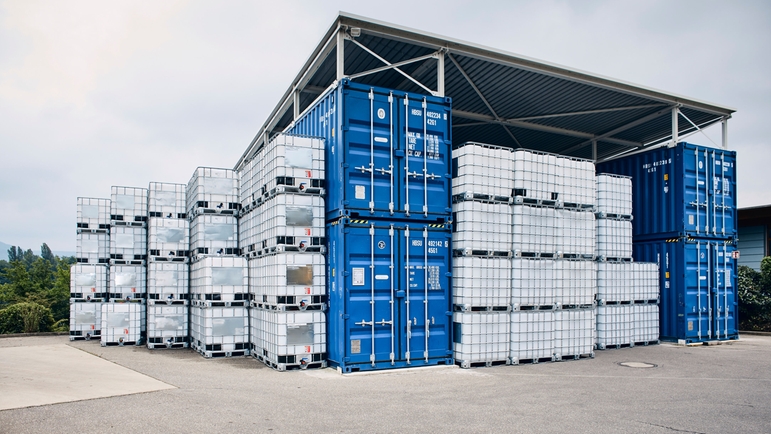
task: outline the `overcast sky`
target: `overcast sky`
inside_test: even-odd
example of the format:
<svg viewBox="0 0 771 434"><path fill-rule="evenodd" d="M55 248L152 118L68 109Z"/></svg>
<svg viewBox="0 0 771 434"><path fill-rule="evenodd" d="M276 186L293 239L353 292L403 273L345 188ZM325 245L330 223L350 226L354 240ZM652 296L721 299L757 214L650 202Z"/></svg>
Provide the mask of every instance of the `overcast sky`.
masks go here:
<svg viewBox="0 0 771 434"><path fill-rule="evenodd" d="M738 151L740 207L771 204L771 134L767 129L771 120L771 2L765 1L480 1L336 1L116 2L0 0L0 242L38 250L43 241L58 251L75 251L76 196L109 197L111 185L145 186L151 181L187 183L196 166L233 167L340 10L471 42L739 109L729 123L729 145ZM709 134L719 144L719 126ZM694 136L695 143L712 144L704 137Z"/></svg>

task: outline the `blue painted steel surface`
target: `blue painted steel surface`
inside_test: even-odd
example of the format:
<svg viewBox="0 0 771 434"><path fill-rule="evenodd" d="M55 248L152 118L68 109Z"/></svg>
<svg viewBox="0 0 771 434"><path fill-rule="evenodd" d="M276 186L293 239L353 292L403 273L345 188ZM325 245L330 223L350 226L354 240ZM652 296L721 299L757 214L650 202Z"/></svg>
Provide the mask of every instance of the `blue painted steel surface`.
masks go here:
<svg viewBox="0 0 771 434"><path fill-rule="evenodd" d="M452 363L452 326L450 285L451 279L451 233L448 228L416 222L392 222L353 220L343 218L327 226L329 247L327 267L329 303L328 320L328 362L345 372Z"/></svg>
<svg viewBox="0 0 771 434"><path fill-rule="evenodd" d="M633 235L635 240L652 240L687 236L713 238L734 238L737 232L736 204L736 152L712 148L681 142L676 147L670 148L665 147L602 163L597 165L597 173L609 173L631 176L633 184Z"/></svg>
<svg viewBox="0 0 771 434"><path fill-rule="evenodd" d="M451 174L451 99L381 89L343 80L338 86L330 90L302 115L286 132L326 138L327 148L326 157L327 189L326 208L328 221L343 216L369 218L441 220L450 214Z"/></svg>
<svg viewBox="0 0 771 434"><path fill-rule="evenodd" d="M635 261L658 262L660 272L660 335L663 340L683 340L688 343L712 340L725 340L738 338L738 324L737 265L732 253L737 249L728 240L681 238L676 240L665 240L638 242L634 244L634 257Z"/></svg>

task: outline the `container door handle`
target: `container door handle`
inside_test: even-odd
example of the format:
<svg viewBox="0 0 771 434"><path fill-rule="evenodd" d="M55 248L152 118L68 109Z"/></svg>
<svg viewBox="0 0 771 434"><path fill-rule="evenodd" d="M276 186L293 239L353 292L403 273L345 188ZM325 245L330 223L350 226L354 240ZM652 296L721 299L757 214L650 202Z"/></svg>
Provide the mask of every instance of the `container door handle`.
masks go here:
<svg viewBox="0 0 771 434"><path fill-rule="evenodd" d="M394 365L395 361L395 338L394 321L395 297L394 299L395 291L395 268L394 261L395 257L394 250L394 227L392 223L389 228L390 246L390 277L391 293L390 304L391 318L390 322L391 328L391 351L390 353L391 365Z"/></svg>
<svg viewBox="0 0 771 434"><path fill-rule="evenodd" d="M428 274L429 270L428 261L428 229L426 226L423 231L424 257L423 271L424 277L424 321L425 325L424 334L424 339L425 343L424 350L424 357L426 362L428 362L429 348L429 330L430 326L428 314Z"/></svg>

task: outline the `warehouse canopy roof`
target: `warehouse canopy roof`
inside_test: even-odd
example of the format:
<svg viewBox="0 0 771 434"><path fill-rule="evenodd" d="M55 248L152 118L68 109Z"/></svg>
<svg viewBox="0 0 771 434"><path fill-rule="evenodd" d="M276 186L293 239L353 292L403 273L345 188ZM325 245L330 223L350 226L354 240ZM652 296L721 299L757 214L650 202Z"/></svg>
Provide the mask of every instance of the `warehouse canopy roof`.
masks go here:
<svg viewBox="0 0 771 434"><path fill-rule="evenodd" d="M365 84L417 93L452 97L453 144L471 141L601 160L676 139L705 127L729 119L734 109L623 82L478 45L341 12L333 23L237 164L237 169L275 134L284 130L328 88L344 77Z"/></svg>

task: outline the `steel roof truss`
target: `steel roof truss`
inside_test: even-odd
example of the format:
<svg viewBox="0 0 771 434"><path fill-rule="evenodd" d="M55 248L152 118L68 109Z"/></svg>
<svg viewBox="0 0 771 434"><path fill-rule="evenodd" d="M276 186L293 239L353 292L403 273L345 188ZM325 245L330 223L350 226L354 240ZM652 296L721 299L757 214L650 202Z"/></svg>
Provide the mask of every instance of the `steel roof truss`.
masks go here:
<svg viewBox="0 0 771 434"><path fill-rule="evenodd" d="M508 119L511 121L523 121L554 118L572 116L596 114L613 112L649 108L661 107L666 104L650 104L640 105L621 107L589 110L543 115L532 116Z"/></svg>
<svg viewBox="0 0 771 434"><path fill-rule="evenodd" d="M352 42L365 51L386 65L386 66L381 67L351 75L348 77L352 79L387 70L392 69L399 73L403 76L434 96L438 95L438 92L430 89L410 75L401 70L399 67L408 64L432 58L439 58L437 57L443 53L441 49L436 52L423 56L395 63L391 63L386 60L370 49L350 36L346 35L346 39Z"/></svg>

